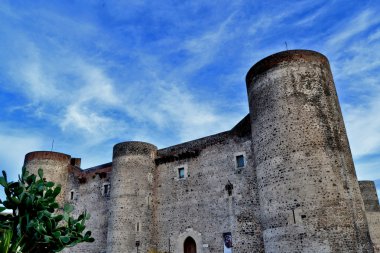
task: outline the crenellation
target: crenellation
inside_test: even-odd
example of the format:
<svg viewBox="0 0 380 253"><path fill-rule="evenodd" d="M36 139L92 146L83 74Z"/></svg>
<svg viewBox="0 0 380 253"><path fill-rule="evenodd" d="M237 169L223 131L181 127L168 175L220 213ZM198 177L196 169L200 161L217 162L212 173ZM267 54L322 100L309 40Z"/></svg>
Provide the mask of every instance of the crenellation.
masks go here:
<svg viewBox="0 0 380 253"><path fill-rule="evenodd" d="M335 87L328 60L321 53L305 50L287 50L270 56L256 63L247 73L246 80L249 108L249 113L230 130L195 140L160 149L149 143L133 141L124 142L114 145L112 162L83 170L79 167L82 159L55 152L33 152L26 155L25 165L29 171L36 173L39 167L43 168L47 179L55 181L63 186L59 199L60 203L68 202L75 206L75 215L87 210L92 217L87 224L96 241L90 244L81 244L64 252L97 253L118 253L147 252L151 250L169 253L210 253L221 252L252 253L316 253L359 252L363 253L380 252L380 209L373 181L358 182ZM231 237L233 246L227 250L228 241Z"/></svg>

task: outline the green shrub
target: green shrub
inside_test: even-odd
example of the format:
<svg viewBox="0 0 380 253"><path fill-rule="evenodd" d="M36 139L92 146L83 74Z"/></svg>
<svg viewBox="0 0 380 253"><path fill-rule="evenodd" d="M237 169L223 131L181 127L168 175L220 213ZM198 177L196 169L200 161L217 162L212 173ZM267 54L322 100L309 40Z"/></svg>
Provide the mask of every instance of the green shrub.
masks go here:
<svg viewBox="0 0 380 253"><path fill-rule="evenodd" d="M79 243L86 242L94 242L90 231L85 232L85 223L89 218L89 214L85 212L75 219L70 215L73 210L73 206L66 204L63 209L56 201L56 198L61 191L61 186L57 185L53 182L46 182L43 177L43 169L38 169L38 176L31 174L23 167L22 174L17 182L8 182L6 173L3 170L3 177L0 177L0 185L4 187L6 199L0 201L3 207L0 207L0 253L47 253L58 252L67 247L71 247ZM2 212L8 209L12 211L12 215L6 215Z"/></svg>

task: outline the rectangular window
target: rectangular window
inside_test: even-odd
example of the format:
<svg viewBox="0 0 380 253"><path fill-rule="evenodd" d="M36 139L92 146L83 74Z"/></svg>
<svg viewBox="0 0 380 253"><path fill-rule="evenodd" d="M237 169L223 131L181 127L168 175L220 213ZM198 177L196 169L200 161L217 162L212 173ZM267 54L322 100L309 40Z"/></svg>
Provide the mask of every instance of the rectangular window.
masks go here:
<svg viewBox="0 0 380 253"><path fill-rule="evenodd" d="M232 247L233 249L232 240L232 236L231 232L225 232L227 233L223 233L224 247L224 251L222 252L227 253L232 253Z"/></svg>
<svg viewBox="0 0 380 253"><path fill-rule="evenodd" d="M103 191L104 196L109 196L110 185L109 184L105 184L104 187L104 193Z"/></svg>
<svg viewBox="0 0 380 253"><path fill-rule="evenodd" d="M71 191L70 194L70 200L73 200L74 198L74 191Z"/></svg>
<svg viewBox="0 0 380 253"><path fill-rule="evenodd" d="M181 179L185 178L185 170L182 166L181 168L178 168L178 177Z"/></svg>
<svg viewBox="0 0 380 253"><path fill-rule="evenodd" d="M236 156L236 164L237 168L240 168L245 166L244 156L243 155L240 155Z"/></svg>

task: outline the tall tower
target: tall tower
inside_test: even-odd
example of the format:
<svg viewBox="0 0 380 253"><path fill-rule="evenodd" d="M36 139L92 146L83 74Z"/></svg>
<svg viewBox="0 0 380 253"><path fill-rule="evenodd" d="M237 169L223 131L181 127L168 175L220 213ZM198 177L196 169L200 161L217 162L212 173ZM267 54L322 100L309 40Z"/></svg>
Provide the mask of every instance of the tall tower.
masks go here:
<svg viewBox="0 0 380 253"><path fill-rule="evenodd" d="M359 181L359 184L361 191L365 207L366 215L369 228L370 236L375 249L375 253L380 252L380 230L378 229L380 226L380 209L378 196L376 190L375 181Z"/></svg>
<svg viewBox="0 0 380 253"><path fill-rule="evenodd" d="M152 211L152 207L151 203L152 197L152 173L155 166L155 160L157 147L151 144L142 142L123 142L114 146L113 151L113 156L110 200L110 214L108 224L107 249L107 253L133 252L137 252L137 246L139 252L146 252L149 250Z"/></svg>
<svg viewBox="0 0 380 253"><path fill-rule="evenodd" d="M246 78L252 129L254 163L257 173L263 231L263 236L266 253L283 252L293 253L300 252L373 252L368 234L368 228L365 216L363 201L361 197L343 120L328 60L320 53L304 50L291 50L272 55L256 63L249 71Z"/></svg>
<svg viewBox="0 0 380 253"><path fill-rule="evenodd" d="M56 152L44 151L37 151L26 154L24 162L24 166L26 167L26 170L33 174L38 175L38 169L43 169L45 177L47 181L52 181L56 183L61 185L61 193L57 197L57 202L62 206L64 202L67 191L67 185L68 171L70 164L70 155L65 154Z"/></svg>
<svg viewBox="0 0 380 253"><path fill-rule="evenodd" d="M359 186L362 194L363 202L364 200L365 210L368 212L376 212L380 211L379 200L377 194L375 183L376 182L372 181L365 180L363 181L359 181Z"/></svg>

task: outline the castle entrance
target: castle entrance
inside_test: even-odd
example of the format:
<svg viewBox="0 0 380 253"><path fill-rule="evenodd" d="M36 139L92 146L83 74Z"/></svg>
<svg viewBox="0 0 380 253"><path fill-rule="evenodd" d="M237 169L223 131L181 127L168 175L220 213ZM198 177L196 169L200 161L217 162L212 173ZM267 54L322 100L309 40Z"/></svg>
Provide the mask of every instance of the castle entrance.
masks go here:
<svg viewBox="0 0 380 253"><path fill-rule="evenodd" d="M191 237L187 237L184 243L184 253L196 253L196 244L193 238Z"/></svg>

